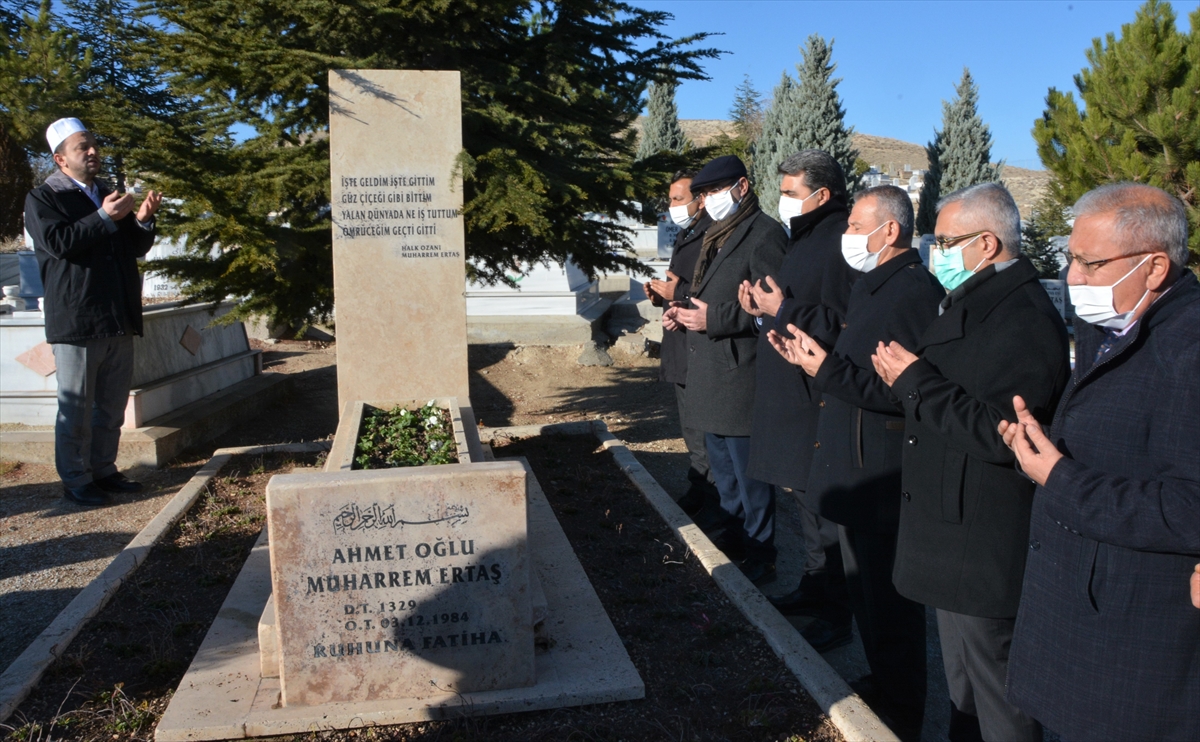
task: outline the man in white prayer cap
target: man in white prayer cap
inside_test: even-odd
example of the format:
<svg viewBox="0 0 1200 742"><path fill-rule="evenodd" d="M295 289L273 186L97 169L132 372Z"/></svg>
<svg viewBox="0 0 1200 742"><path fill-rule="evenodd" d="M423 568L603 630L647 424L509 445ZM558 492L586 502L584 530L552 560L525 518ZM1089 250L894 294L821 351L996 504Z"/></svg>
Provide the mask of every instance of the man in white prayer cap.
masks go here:
<svg viewBox="0 0 1200 742"><path fill-rule="evenodd" d="M97 177L101 166L96 139L77 118L63 118L51 124L45 135L58 170L26 196L25 225L33 240L45 291L45 332L55 356L59 406L55 429L56 466L67 499L86 506L104 505L111 492L137 492L142 486L119 473L115 463L133 371L133 336L142 334L141 280L136 261L153 247L156 215L162 196L151 190L136 210L133 195L115 192Z"/></svg>

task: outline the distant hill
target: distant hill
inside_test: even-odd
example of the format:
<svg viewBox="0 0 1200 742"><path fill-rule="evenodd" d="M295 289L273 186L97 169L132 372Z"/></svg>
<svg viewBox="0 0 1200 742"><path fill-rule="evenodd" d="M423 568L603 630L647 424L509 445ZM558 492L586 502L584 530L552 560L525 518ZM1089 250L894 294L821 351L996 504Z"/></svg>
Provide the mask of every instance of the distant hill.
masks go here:
<svg viewBox="0 0 1200 742"><path fill-rule="evenodd" d="M854 144L865 161L885 172L893 172L910 166L914 169L928 169L928 163L924 146L891 138L856 133L853 138ZM1006 165L1002 173L1002 180L1013 196L1023 217L1028 217L1046 189L1049 181L1049 174L1045 171L1025 169ZM680 123L686 135L698 146L705 146L722 133L733 134L732 121L722 120L682 119ZM639 131L644 117L638 119L637 127Z"/></svg>

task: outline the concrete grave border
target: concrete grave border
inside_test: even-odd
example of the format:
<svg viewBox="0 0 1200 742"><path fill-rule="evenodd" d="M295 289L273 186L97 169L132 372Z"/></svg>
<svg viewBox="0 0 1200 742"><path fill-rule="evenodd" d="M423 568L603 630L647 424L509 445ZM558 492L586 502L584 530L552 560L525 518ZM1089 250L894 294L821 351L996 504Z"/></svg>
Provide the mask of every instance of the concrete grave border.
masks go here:
<svg viewBox="0 0 1200 742"><path fill-rule="evenodd" d="M274 453L312 453L330 450L330 441L219 448L213 455L146 526L113 559L106 568L83 589L8 667L0 676L0 722L5 721L19 706L34 688L50 665L63 654L90 618L98 614L147 557L155 544L188 512L223 466L235 456Z"/></svg>
<svg viewBox="0 0 1200 742"><path fill-rule="evenodd" d="M760 633L848 742L898 742L898 738L833 669L804 639L791 623L772 606L763 594L703 533L641 464L625 443L611 434L603 420L480 429L480 438L488 446L498 439L516 440L550 434L571 435L594 435L602 447L611 452L618 466L712 577L730 601Z"/></svg>

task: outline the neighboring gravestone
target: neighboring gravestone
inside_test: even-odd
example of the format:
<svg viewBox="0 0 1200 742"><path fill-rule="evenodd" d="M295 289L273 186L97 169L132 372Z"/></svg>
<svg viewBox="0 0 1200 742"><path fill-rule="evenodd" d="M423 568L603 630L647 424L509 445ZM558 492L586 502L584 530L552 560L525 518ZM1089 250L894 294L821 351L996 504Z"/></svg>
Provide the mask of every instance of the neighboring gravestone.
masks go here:
<svg viewBox="0 0 1200 742"><path fill-rule="evenodd" d="M276 623L279 638L282 699L284 706L425 697L449 691L464 692L522 687L535 684L534 643L527 546L526 471L518 461L337 473L304 473L272 477L266 492Z"/></svg>
<svg viewBox="0 0 1200 742"><path fill-rule="evenodd" d="M462 150L460 80L458 71L331 70L329 74L330 104L330 152L335 306L338 349L338 390L340 407L357 400L415 399L452 396L469 398L464 284L465 271L461 181L455 161Z"/></svg>
<svg viewBox="0 0 1200 742"><path fill-rule="evenodd" d="M1046 291L1054 305L1064 319L1067 319L1067 296L1066 281L1057 279L1040 279L1040 283Z"/></svg>

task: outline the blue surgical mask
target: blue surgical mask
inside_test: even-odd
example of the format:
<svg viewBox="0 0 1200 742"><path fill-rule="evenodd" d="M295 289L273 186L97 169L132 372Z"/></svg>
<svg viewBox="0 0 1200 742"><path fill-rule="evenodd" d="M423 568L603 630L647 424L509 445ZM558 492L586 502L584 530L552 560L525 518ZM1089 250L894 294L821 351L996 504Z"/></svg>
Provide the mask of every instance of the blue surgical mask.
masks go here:
<svg viewBox="0 0 1200 742"><path fill-rule="evenodd" d="M962 252L964 248L974 242L980 236L978 235L960 246L943 251L935 247L930 251L930 261L932 270L937 279L947 291L951 291L961 285L974 275L976 270L985 262L985 258L971 270L966 269L963 262Z"/></svg>

